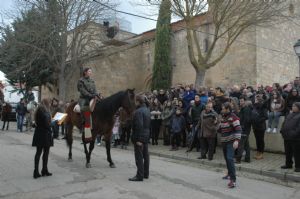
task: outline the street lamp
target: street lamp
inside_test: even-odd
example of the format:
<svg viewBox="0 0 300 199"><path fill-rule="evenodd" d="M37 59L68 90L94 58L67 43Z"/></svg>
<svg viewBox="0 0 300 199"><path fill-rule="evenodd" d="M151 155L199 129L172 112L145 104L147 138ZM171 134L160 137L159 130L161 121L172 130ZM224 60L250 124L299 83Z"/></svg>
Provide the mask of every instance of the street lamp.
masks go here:
<svg viewBox="0 0 300 199"><path fill-rule="evenodd" d="M300 75L300 39L294 44L294 48L295 52L299 59L299 77Z"/></svg>

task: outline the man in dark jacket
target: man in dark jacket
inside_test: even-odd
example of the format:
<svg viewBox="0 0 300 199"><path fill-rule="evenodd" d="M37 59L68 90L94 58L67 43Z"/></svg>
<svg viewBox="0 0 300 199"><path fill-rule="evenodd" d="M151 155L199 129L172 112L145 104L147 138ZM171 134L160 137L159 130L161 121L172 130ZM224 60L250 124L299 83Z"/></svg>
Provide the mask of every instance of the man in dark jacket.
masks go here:
<svg viewBox="0 0 300 199"><path fill-rule="evenodd" d="M280 131L284 140L284 145L285 151L286 161L285 165L280 168L285 169L292 168L293 162L292 158L294 157L295 165L295 172L300 172L300 102L295 102L292 107L292 111L286 118L282 126L281 131Z"/></svg>
<svg viewBox="0 0 300 199"><path fill-rule="evenodd" d="M23 128L23 124L25 115L27 113L27 109L25 104L25 100L22 98L18 104L16 109L17 117L17 130L20 132L22 132Z"/></svg>
<svg viewBox="0 0 300 199"><path fill-rule="evenodd" d="M150 124L151 120L150 117L151 117L149 109L147 108L145 104L144 97L142 96L137 96L136 98L136 102L137 108L135 112L133 117L132 134L132 141L134 145L135 157L136 164L137 168L137 173L135 177L129 178L129 181L143 181L144 178L147 179L149 178L149 163L148 142L150 134Z"/></svg>
<svg viewBox="0 0 300 199"><path fill-rule="evenodd" d="M246 151L245 160L245 162L250 162L250 153L249 136L251 129L251 102L246 100L244 97L241 97L239 101L240 101L240 110L238 114L238 116L240 119L240 124L242 128L242 136L237 150L236 163L240 164L242 156L244 150Z"/></svg>
<svg viewBox="0 0 300 199"><path fill-rule="evenodd" d="M264 103L263 97L260 95L256 95L255 98L254 105L253 103L253 108L251 112L251 123L253 130L254 135L256 140L257 152L254 158L258 160L263 159L263 155L265 146L264 138L266 127L266 122L265 122L268 118L268 111Z"/></svg>
<svg viewBox="0 0 300 199"><path fill-rule="evenodd" d="M206 107L202 104L201 103L200 97L197 93L194 98L195 104L191 109L191 119L192 123L190 127L192 128L193 135L193 139L192 143L190 147L187 151L188 152L192 151L193 147L196 146L197 151L200 151L200 144L198 136L198 129L202 127L196 125L199 124L200 119L201 115L201 113L205 108Z"/></svg>

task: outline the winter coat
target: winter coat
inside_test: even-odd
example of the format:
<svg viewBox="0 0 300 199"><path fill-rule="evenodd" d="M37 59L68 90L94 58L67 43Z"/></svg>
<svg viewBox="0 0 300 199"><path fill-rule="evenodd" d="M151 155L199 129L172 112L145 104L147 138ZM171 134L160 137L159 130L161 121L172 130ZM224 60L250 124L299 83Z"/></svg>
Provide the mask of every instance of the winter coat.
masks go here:
<svg viewBox="0 0 300 199"><path fill-rule="evenodd" d="M221 113L222 108L222 104L228 101L228 100L225 96L221 95L222 96L216 96L214 101L215 101L213 109L219 114Z"/></svg>
<svg viewBox="0 0 300 199"><path fill-rule="evenodd" d="M280 131L284 140L300 140L300 112L296 113L290 113L286 118L282 126L281 131Z"/></svg>
<svg viewBox="0 0 300 199"><path fill-rule="evenodd" d="M200 119L201 113L205 108L205 106L201 104L197 105L194 105L191 110L191 116L192 122L193 124L197 124L198 123Z"/></svg>
<svg viewBox="0 0 300 199"><path fill-rule="evenodd" d="M265 131L266 129L266 122L265 122L268 118L268 111L266 107L262 103L258 103L253 105L253 108L251 112L251 123L252 127L254 130L258 130Z"/></svg>
<svg viewBox="0 0 300 199"><path fill-rule="evenodd" d="M167 95L163 94L159 94L157 97L157 98L160 103L160 104L164 104L164 102L168 100L168 99Z"/></svg>
<svg viewBox="0 0 300 199"><path fill-rule="evenodd" d="M173 116L170 121L170 132L173 134L181 133L185 128L185 119L181 114L179 115L175 115L177 114L173 115Z"/></svg>
<svg viewBox="0 0 300 199"><path fill-rule="evenodd" d="M285 108L285 101L282 97L280 101L271 100L270 105L270 111L273 112L283 112Z"/></svg>
<svg viewBox="0 0 300 199"><path fill-rule="evenodd" d="M189 106L191 100L194 100L195 96L195 92L191 90L189 91L185 91L182 97L184 102L185 107Z"/></svg>
<svg viewBox="0 0 300 199"><path fill-rule="evenodd" d="M150 111L151 115L151 120L161 120L161 109L160 105L152 105L150 109L151 113Z"/></svg>
<svg viewBox="0 0 300 199"><path fill-rule="evenodd" d="M53 135L51 129L51 117L50 112L46 111L46 109L42 107L38 107L36 111L36 116L35 120L36 126L33 137L32 146L43 147L48 147L53 146Z"/></svg>
<svg viewBox="0 0 300 199"><path fill-rule="evenodd" d="M240 124L242 128L243 132L241 133L244 135L249 135L251 130L251 114L252 110L251 110L252 108L248 105L247 107L247 105L243 107L242 106L238 114L238 116L240 119Z"/></svg>
<svg viewBox="0 0 300 199"><path fill-rule="evenodd" d="M20 103L17 105L16 112L19 116L20 115L24 116L27 112L27 107L26 109L25 103Z"/></svg>
<svg viewBox="0 0 300 199"><path fill-rule="evenodd" d="M292 109L292 105L296 102L300 102L300 96L296 95L298 96L294 96L290 95L286 98L286 115L288 115Z"/></svg>
<svg viewBox="0 0 300 199"><path fill-rule="evenodd" d="M211 111L207 113L205 110L203 112L202 110L200 122L201 122L199 133L199 137L210 138L215 138L216 136L219 125L219 120L218 115L215 111Z"/></svg>
<svg viewBox="0 0 300 199"><path fill-rule="evenodd" d="M12 111L12 107L11 105L7 103L3 103L2 109L1 116L2 121L8 121L9 119L9 115Z"/></svg>
<svg viewBox="0 0 300 199"><path fill-rule="evenodd" d="M240 140L241 138L242 129L241 128L239 118L233 113L229 113L222 115L222 117L219 128L219 132L221 133L221 142L223 143L227 143L236 140Z"/></svg>
<svg viewBox="0 0 300 199"><path fill-rule="evenodd" d="M149 139L150 135L150 125L151 121L150 117L150 112L148 108L147 108L145 104L144 104L139 107L138 107L134 113L133 117L132 132L132 141L133 143L140 142L147 143Z"/></svg>
<svg viewBox="0 0 300 199"><path fill-rule="evenodd" d="M87 77L83 77L79 79L77 83L77 88L80 93L79 102L79 104L82 110L84 111L88 111L89 109L89 103L91 99L97 95L97 93L95 83L91 78Z"/></svg>
<svg viewBox="0 0 300 199"><path fill-rule="evenodd" d="M206 105L208 101L208 96L206 95L200 95L200 100L202 105Z"/></svg>
<svg viewBox="0 0 300 199"><path fill-rule="evenodd" d="M163 111L162 110L162 114L161 117L163 121L162 120L162 124L165 126L169 126L170 125L170 121L174 112L173 108L171 107L165 107Z"/></svg>

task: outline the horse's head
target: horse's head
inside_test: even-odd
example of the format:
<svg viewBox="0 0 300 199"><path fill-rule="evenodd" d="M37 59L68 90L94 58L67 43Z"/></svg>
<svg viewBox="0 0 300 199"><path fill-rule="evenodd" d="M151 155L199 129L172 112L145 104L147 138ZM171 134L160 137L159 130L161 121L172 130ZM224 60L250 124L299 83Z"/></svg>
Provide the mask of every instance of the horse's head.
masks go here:
<svg viewBox="0 0 300 199"><path fill-rule="evenodd" d="M135 95L134 90L136 89L127 89L125 92L125 96L123 100L122 99L122 103L121 105L129 115L130 114L135 110Z"/></svg>

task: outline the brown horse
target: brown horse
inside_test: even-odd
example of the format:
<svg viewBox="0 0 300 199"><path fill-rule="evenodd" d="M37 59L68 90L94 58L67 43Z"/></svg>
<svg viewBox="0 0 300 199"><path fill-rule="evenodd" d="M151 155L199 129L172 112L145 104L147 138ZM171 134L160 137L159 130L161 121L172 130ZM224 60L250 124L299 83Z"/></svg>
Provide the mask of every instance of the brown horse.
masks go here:
<svg viewBox="0 0 300 199"><path fill-rule="evenodd" d="M134 89L128 89L125 91L121 91L106 98L96 103L94 110L91 115L92 117L92 141L89 146L89 151L87 148L87 144L84 140L84 135L82 135L82 139L86 156L86 167L89 168L91 167L90 160L91 155L97 135L103 136L106 144L107 161L108 161L111 168L115 168L115 165L112 160L110 152L111 144L112 129L114 124L114 116L120 107L123 107L129 114L133 111L135 107L135 98ZM82 127L81 117L79 113L75 113L73 110L77 102L73 102L67 107L66 112L68 115L65 121L66 125L66 139L69 149L68 159L72 161L72 150L73 136L72 134L73 130L73 126L75 126L79 129L83 128Z"/></svg>

